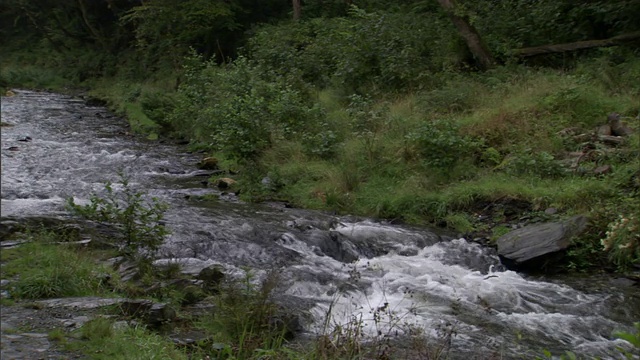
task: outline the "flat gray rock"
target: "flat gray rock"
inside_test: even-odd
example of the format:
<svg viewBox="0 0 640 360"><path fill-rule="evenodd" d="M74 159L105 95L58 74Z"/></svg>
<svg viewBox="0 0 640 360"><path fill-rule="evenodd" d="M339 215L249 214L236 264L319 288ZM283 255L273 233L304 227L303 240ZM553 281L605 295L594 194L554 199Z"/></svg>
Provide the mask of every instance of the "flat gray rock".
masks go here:
<svg viewBox="0 0 640 360"><path fill-rule="evenodd" d="M570 244L571 238L584 230L587 224L587 217L579 215L562 222L553 222L526 226L508 233L504 235L497 240L498 254L518 264L552 253L566 249Z"/></svg>

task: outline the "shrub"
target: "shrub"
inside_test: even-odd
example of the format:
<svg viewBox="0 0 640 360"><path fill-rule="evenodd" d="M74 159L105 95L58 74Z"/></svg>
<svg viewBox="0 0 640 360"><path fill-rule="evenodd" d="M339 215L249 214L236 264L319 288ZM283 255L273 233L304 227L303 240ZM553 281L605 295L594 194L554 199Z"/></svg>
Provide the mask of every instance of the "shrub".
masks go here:
<svg viewBox="0 0 640 360"><path fill-rule="evenodd" d="M533 152L529 149L517 153L510 159L506 160L504 167L505 172L512 175L536 176L542 178L555 178L563 176L566 172L560 163L556 161L554 156L546 152Z"/></svg>
<svg viewBox="0 0 640 360"><path fill-rule="evenodd" d="M640 219L635 213L629 214L619 215L617 219L610 223L606 235L601 241L604 250L608 252L610 260L622 271L629 269L632 265L640 263Z"/></svg>
<svg viewBox="0 0 640 360"><path fill-rule="evenodd" d="M268 275L259 286L254 283L252 275L249 272L242 283L229 283L217 298L217 310L210 315L201 319L198 326L211 334L217 342L218 355L222 358L255 359L261 359L260 354L270 353L274 355L282 348L288 331L285 319L278 319L278 308L272 301L271 297L278 280L275 274Z"/></svg>
<svg viewBox="0 0 640 360"><path fill-rule="evenodd" d="M445 121L425 122L417 131L408 135L409 140L414 143L424 161L425 165L440 168L450 168L463 159L469 159L481 149L481 142L469 136L464 136L458 133L458 127L451 122Z"/></svg>
<svg viewBox="0 0 640 360"><path fill-rule="evenodd" d="M301 138L305 134L312 136L320 131L324 116L322 109L309 101L302 90L291 86L288 78L275 74L242 57L223 67L211 62L200 64L197 58L191 60L192 64L187 69L185 82L180 89L176 107L172 115L172 122L188 135L209 143L211 147L239 160L252 160L277 141Z"/></svg>
<svg viewBox="0 0 640 360"><path fill-rule="evenodd" d="M122 191L118 192L114 190L111 182L105 183L105 193L103 197L93 193L90 199L90 203L86 205L77 205L72 197L67 200L68 208L74 213L90 220L105 222L117 225L123 237L119 247L123 254L130 257L137 257L140 249L154 254L162 243L164 239L169 233L163 223L164 214L167 209L167 205L156 198L151 198L148 202L143 199L144 193L136 191L130 187L127 176L121 175Z"/></svg>
<svg viewBox="0 0 640 360"><path fill-rule="evenodd" d="M429 12L427 21L424 13L419 14L412 11L379 13L371 12L352 6L348 12L348 17L320 18L294 24L282 25L268 25L260 27L249 41L244 53L265 67L280 74L296 74L299 79L322 88L333 86L347 93L386 90L405 90L423 86L437 72L457 61L454 48L441 51L433 51L457 43L455 32L449 31L450 21L440 12Z"/></svg>
<svg viewBox="0 0 640 360"><path fill-rule="evenodd" d="M143 113L151 120L157 124L160 125L163 130L168 131L172 130L172 125L169 119L169 117L175 106L175 99L171 96L165 93L159 92L143 92L140 98L140 103Z"/></svg>

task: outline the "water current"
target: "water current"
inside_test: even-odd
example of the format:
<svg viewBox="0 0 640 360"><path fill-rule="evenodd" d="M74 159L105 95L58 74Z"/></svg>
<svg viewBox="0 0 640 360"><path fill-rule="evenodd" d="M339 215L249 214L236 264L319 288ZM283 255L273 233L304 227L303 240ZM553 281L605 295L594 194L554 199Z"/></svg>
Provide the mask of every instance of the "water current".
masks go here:
<svg viewBox="0 0 640 360"><path fill-rule="evenodd" d="M2 98L2 122L13 126L2 126L2 167L1 210L3 219L23 219L33 217L67 218L63 199L73 196L79 202L87 201L91 193L103 190L105 181L120 182L118 171L128 174L132 186L170 203L166 219L171 234L162 250L163 257L157 263L177 261L197 270L218 263L229 273L241 278L249 268L257 280L273 270L280 274L279 299L304 313L302 324L307 334L322 333L329 326L359 319L371 338L388 335L407 335L420 328L437 343L445 329L455 328L455 336L451 339L452 358L533 358L545 349L557 354L569 350L581 355L621 358L616 348L629 344L612 336L616 330L631 330L632 322L640 320L640 295L637 287L620 285L608 279L550 279L532 278L503 268L492 250L468 241L440 236L426 228L392 225L383 222L289 208L276 204L247 204L201 183L209 174L195 167L204 154L189 153L185 147L137 138L128 134L126 122L100 107L88 106L84 100L63 95L16 90L16 96ZM218 201L196 200L205 194L218 195Z"/></svg>

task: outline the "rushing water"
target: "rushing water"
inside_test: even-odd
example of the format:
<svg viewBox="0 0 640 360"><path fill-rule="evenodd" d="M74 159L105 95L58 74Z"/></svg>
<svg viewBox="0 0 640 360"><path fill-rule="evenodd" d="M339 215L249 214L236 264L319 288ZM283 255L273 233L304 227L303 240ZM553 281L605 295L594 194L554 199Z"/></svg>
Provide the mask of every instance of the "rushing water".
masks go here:
<svg viewBox="0 0 640 360"><path fill-rule="evenodd" d="M526 358L542 354L542 348L559 354L567 349L583 355L619 358L616 347L629 344L611 337L615 330L631 330L632 321L640 321L640 298L637 287L619 286L607 280L572 280L572 288L559 280L535 280L512 271L505 271L492 251L461 239L445 239L426 229L393 225L359 219L337 217L317 212L289 209L282 206L243 204L200 183L207 177L194 166L203 155L189 153L182 147L137 139L128 135L125 122L102 108L88 106L82 100L56 94L18 91L16 96L2 99L2 121L14 125L2 127L2 196L1 209L3 218L66 217L63 199L72 196L81 202L87 200L91 193L102 190L105 181L119 182L118 172L127 173L132 185L168 202L167 224L173 233L163 247L164 261L177 261L196 269L219 263L231 274L241 276L247 268L260 277L275 269L280 275L279 297L293 308L298 308L307 315L303 324L308 333L325 331L327 324L345 324L357 318L372 337L389 334L408 334L409 330L419 328L437 340L443 330L453 327L456 335L452 339L454 357L479 358ZM221 201L196 201L197 196L207 194L220 195Z"/></svg>

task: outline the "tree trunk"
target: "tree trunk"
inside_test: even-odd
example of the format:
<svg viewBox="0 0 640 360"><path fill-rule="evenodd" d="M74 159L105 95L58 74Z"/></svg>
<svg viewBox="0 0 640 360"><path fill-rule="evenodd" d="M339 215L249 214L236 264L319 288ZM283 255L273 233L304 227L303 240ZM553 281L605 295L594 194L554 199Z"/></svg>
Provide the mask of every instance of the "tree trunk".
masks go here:
<svg viewBox="0 0 640 360"><path fill-rule="evenodd" d="M512 54L519 57L528 57L545 54L554 53L560 53L599 47L608 47L615 46L634 41L640 40L640 32L634 32L617 36L607 39L582 41L570 43L551 45L546 45L513 50Z"/></svg>
<svg viewBox="0 0 640 360"><path fill-rule="evenodd" d="M293 20L296 21L300 20L302 10L301 5L301 0L292 0L293 8Z"/></svg>
<svg viewBox="0 0 640 360"><path fill-rule="evenodd" d="M482 68L486 70L494 66L495 61L492 55L485 45L477 31L469 22L465 16L461 16L455 13L456 0L438 0L439 3L452 20L460 35L466 42L467 46Z"/></svg>
<svg viewBox="0 0 640 360"><path fill-rule="evenodd" d="M84 0L77 0L77 2L81 11L82 17L85 24L87 28L93 37L100 45L105 52L110 52L110 49L105 38L101 34L91 23L88 17L88 12L83 1Z"/></svg>

